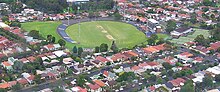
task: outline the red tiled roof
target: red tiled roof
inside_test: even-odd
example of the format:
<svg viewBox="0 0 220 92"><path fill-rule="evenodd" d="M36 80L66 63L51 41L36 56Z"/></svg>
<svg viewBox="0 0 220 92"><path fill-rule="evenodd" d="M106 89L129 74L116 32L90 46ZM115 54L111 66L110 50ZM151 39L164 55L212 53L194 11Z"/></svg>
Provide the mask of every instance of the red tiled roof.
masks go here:
<svg viewBox="0 0 220 92"><path fill-rule="evenodd" d="M101 87L105 86L105 83L103 81L99 80L92 80Z"/></svg>
<svg viewBox="0 0 220 92"><path fill-rule="evenodd" d="M135 71L135 70L139 70L141 68L139 67L135 65L135 67L134 65L131 69Z"/></svg>
<svg viewBox="0 0 220 92"><path fill-rule="evenodd" d="M188 52L184 52L180 54L180 55L188 57L192 57L194 55Z"/></svg>
<svg viewBox="0 0 220 92"><path fill-rule="evenodd" d="M31 75L26 79L30 80L34 80L35 76L33 75Z"/></svg>
<svg viewBox="0 0 220 92"><path fill-rule="evenodd" d="M108 76L108 71L105 70L103 73L103 75Z"/></svg>
<svg viewBox="0 0 220 92"><path fill-rule="evenodd" d="M45 46L49 49L55 48L54 47L54 45L53 44L49 44Z"/></svg>
<svg viewBox="0 0 220 92"><path fill-rule="evenodd" d="M170 81L168 81L174 85L172 86L180 86L182 85L180 84L185 82L185 80L181 78L178 78Z"/></svg>
<svg viewBox="0 0 220 92"><path fill-rule="evenodd" d="M23 85L26 84L28 84L28 81L25 79L23 78L16 81L19 81L17 82Z"/></svg>
<svg viewBox="0 0 220 92"><path fill-rule="evenodd" d="M157 62L147 62L147 64L151 66L156 66L160 64Z"/></svg>
<svg viewBox="0 0 220 92"><path fill-rule="evenodd" d="M103 62L108 62L109 60L101 56L97 56L96 59L97 60Z"/></svg>
<svg viewBox="0 0 220 92"><path fill-rule="evenodd" d="M12 86L17 84L17 81L11 81L7 83L11 84L9 85Z"/></svg>
<svg viewBox="0 0 220 92"><path fill-rule="evenodd" d="M111 59L114 61L117 61L119 59L127 59L129 58L121 53L116 53L118 54L114 54Z"/></svg>
<svg viewBox="0 0 220 92"><path fill-rule="evenodd" d="M143 63L139 63L138 67L139 66L140 67L144 67L149 65L145 62Z"/></svg>
<svg viewBox="0 0 220 92"><path fill-rule="evenodd" d="M101 87L97 84L90 84L88 85L90 89L95 90L99 89Z"/></svg>
<svg viewBox="0 0 220 92"><path fill-rule="evenodd" d="M36 58L32 56L31 56L26 59L30 60L32 62L36 60Z"/></svg>
<svg viewBox="0 0 220 92"><path fill-rule="evenodd" d="M156 88L153 86L151 86L149 87L150 91L154 91Z"/></svg>
<svg viewBox="0 0 220 92"><path fill-rule="evenodd" d="M87 89L85 88L83 88L79 86L76 87L79 89L79 92L87 92Z"/></svg>
<svg viewBox="0 0 220 92"><path fill-rule="evenodd" d="M1 83L0 86L0 88L4 88L3 89L11 87L9 83Z"/></svg>
<svg viewBox="0 0 220 92"><path fill-rule="evenodd" d="M5 66L10 66L12 65L8 62L6 61L1 63Z"/></svg>

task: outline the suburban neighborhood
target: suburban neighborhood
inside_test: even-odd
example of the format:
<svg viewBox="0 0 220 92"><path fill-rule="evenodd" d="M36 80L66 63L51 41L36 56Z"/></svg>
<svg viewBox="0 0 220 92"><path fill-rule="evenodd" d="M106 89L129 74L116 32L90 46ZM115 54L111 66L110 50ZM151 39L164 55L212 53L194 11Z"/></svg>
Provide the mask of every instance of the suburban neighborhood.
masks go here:
<svg viewBox="0 0 220 92"><path fill-rule="evenodd" d="M4 0L0 1L0 92L220 92L220 4L220 0Z"/></svg>

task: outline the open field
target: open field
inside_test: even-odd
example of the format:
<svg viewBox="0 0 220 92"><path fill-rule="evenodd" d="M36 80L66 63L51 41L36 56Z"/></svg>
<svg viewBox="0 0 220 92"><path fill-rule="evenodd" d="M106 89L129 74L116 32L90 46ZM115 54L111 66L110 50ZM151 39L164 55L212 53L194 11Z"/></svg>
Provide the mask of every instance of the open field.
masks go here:
<svg viewBox="0 0 220 92"><path fill-rule="evenodd" d="M146 41L147 39L143 33L139 31L133 26L132 25L120 22L108 21L94 21L92 22L84 22L80 24L80 32L79 29L79 25L77 24L71 26L67 28L66 32L71 38L79 43L78 46L86 47L88 48L92 48L96 46L98 46L103 43L107 43L110 46L113 40L115 40L119 48L129 47L127 48L129 48L141 43L142 42Z"/></svg>
<svg viewBox="0 0 220 92"><path fill-rule="evenodd" d="M57 27L62 23L60 22L56 22L50 21L52 22L32 22L22 23L22 27L21 28L29 32L29 31L34 30L35 30L39 31L42 36L46 38L48 34L49 35L54 35L52 36L56 37L56 41L57 41L61 38L57 33L56 31Z"/></svg>
<svg viewBox="0 0 220 92"><path fill-rule="evenodd" d="M193 41L197 36L198 35L202 34L205 38L208 38L210 36L209 31L210 30L198 29L193 29L196 31L194 33L185 37L181 37L177 39L172 39L171 42L174 43L179 44L183 44L190 41Z"/></svg>

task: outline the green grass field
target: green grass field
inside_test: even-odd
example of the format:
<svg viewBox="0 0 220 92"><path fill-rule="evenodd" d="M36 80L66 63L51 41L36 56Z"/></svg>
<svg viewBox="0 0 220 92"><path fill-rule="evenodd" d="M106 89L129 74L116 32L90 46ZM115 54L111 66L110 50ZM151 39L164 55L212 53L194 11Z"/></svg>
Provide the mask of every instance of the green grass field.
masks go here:
<svg viewBox="0 0 220 92"><path fill-rule="evenodd" d="M172 39L171 42L177 44L183 44L190 41L193 41L197 36L198 35L202 34L205 38L208 38L210 36L209 31L210 30L198 29L193 29L196 31L194 33L185 37L180 37L177 39Z"/></svg>
<svg viewBox="0 0 220 92"><path fill-rule="evenodd" d="M79 42L78 46L86 47L88 48L92 48L96 46L98 46L103 43L107 43L110 46L113 40L115 40L117 45L119 48L123 48L127 47L130 48L147 40L147 39L144 34L137 29L133 26L129 24L119 22L109 21L95 21L91 22L85 22L81 23L81 28L80 26L81 31L80 32L78 31L79 27L78 24L73 25L67 28L67 34L74 40L78 42Z"/></svg>
<svg viewBox="0 0 220 92"><path fill-rule="evenodd" d="M50 21L48 22L32 22L22 23L22 27L20 27L26 31L28 31L28 32L32 30L36 30L39 31L42 36L46 38L48 34L49 35L54 35L52 36L56 37L56 41L57 41L62 38L57 34L56 29L61 23L62 22L56 22Z"/></svg>

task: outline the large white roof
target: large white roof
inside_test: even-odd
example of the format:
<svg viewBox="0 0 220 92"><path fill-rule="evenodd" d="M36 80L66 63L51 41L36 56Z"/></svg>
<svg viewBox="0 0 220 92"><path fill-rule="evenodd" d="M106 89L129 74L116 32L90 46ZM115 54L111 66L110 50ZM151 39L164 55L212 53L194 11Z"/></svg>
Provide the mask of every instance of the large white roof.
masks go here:
<svg viewBox="0 0 220 92"><path fill-rule="evenodd" d="M8 25L2 22L0 22L0 28L10 27Z"/></svg>

